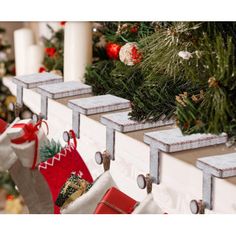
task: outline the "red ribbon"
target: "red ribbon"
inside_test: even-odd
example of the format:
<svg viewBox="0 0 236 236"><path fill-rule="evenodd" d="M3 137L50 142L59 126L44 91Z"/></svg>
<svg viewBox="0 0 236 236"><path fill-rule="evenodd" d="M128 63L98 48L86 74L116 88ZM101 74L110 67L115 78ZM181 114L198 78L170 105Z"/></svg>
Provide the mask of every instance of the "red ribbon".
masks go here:
<svg viewBox="0 0 236 236"><path fill-rule="evenodd" d="M22 144L26 142L28 142L35 141L34 158L33 163L31 168L32 170L35 169L37 160L38 142L38 138L37 133L43 122L46 125L47 129L47 135L49 129L47 124L45 121L41 120L34 125L32 123L28 124L22 123L15 124L12 128L22 128L24 132L24 135L18 138L11 140L12 143L17 144Z"/></svg>
<svg viewBox="0 0 236 236"><path fill-rule="evenodd" d="M72 138L74 143L74 147L77 148L77 142L75 132L73 130L69 130L69 133L71 137ZM70 139L69 137L68 144L69 146L70 144Z"/></svg>

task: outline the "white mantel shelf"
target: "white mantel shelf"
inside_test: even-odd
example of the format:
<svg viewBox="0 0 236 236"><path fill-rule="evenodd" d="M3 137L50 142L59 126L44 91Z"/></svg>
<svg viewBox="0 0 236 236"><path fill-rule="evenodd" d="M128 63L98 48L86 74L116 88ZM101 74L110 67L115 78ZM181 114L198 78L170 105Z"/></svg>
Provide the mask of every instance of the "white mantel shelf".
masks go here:
<svg viewBox="0 0 236 236"><path fill-rule="evenodd" d="M189 204L192 199L202 199L202 171L195 167L196 160L201 157L225 154L235 152L235 147L227 148L223 143L222 145L179 152L169 154L165 153L161 153L161 185L153 185L153 195L158 204L168 213L186 213L190 214ZM149 172L149 146L143 143L143 133L149 131L166 129L169 127L162 127L160 128L150 129L143 131L133 132L124 134L116 131L116 160L111 162L111 173L116 180L120 189L124 191L132 197L139 201L145 197L147 191L139 189L136 183L136 177L140 174L145 174ZM92 173L94 179L103 171L102 167L97 165L94 159L94 155L96 151L100 151L105 149L106 135L106 127L99 122L100 116L87 116L81 115L81 137L78 141L78 149ZM66 106L68 99L53 100L49 99L48 104L48 112L49 138L59 139L63 143L62 135L63 131L71 129L72 125L72 110ZM236 213L236 177L232 177L227 179L221 179L215 178L214 211L206 211L206 213ZM40 113L40 102L41 96L35 90L24 89L23 98L24 103L34 112ZM13 94L16 95L16 85L12 82L10 76L3 79L4 85L8 87Z"/></svg>

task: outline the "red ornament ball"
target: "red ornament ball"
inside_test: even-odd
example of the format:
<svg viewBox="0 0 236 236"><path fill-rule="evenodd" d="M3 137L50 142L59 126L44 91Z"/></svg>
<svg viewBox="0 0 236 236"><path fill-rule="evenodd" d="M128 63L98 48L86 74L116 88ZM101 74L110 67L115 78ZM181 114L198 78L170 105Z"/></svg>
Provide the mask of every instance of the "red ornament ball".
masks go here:
<svg viewBox="0 0 236 236"><path fill-rule="evenodd" d="M138 31L138 27L139 26L135 25L131 27L130 30L131 33L137 33Z"/></svg>
<svg viewBox="0 0 236 236"><path fill-rule="evenodd" d="M53 57L55 55L56 51L57 50L53 47L47 47L49 48L45 48L45 52L49 57Z"/></svg>
<svg viewBox="0 0 236 236"><path fill-rule="evenodd" d="M60 24L61 26L65 26L66 22L67 21L61 21Z"/></svg>
<svg viewBox="0 0 236 236"><path fill-rule="evenodd" d="M6 196L8 197L6 198L9 202L10 201L14 200L14 196L10 194Z"/></svg>
<svg viewBox="0 0 236 236"><path fill-rule="evenodd" d="M40 67L38 71L40 73L42 73L46 71L47 70L43 67Z"/></svg>
<svg viewBox="0 0 236 236"><path fill-rule="evenodd" d="M107 42L106 48L106 52L109 58L112 59L116 60L119 59L119 53L121 46L121 45L114 43L109 42L108 44Z"/></svg>

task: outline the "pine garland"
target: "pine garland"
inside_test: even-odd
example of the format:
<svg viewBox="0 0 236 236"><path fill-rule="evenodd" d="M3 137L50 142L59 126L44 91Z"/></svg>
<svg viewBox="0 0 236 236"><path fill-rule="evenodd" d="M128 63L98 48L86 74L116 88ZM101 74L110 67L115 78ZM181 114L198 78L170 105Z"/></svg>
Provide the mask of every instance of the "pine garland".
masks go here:
<svg viewBox="0 0 236 236"><path fill-rule="evenodd" d="M108 60L100 61L88 67L85 75L86 83L92 86L94 94L98 95L107 94L107 93L122 97L128 99L133 100L133 96L138 87L141 86L144 80L140 69L136 67L125 66L122 62L118 61Z"/></svg>
<svg viewBox="0 0 236 236"><path fill-rule="evenodd" d="M92 85L95 94L104 94L109 93L132 100L132 110L131 114L132 118L141 121L145 120L154 121L164 117L169 118L175 116L177 123L183 132L188 134L193 133L213 133L218 134L222 132L227 132L229 136L236 137L236 77L235 64L236 46L236 23L230 22L174 22L157 23L149 22L140 23L130 22L128 23L122 22L116 23L104 23L104 27L101 31L105 36L107 41L118 43L123 45L127 42L136 42L142 55L142 59L141 63L134 66L127 66L118 61L114 61L104 58L106 60L99 60L91 66L87 68L86 79L86 83ZM137 26L141 30L131 33L132 26Z"/></svg>
<svg viewBox="0 0 236 236"><path fill-rule="evenodd" d="M197 39L194 35L194 31L200 27L200 24L187 22L178 22L176 23L169 24L166 26L162 27L154 33L148 37L144 37L140 42L141 48L143 55L143 60L141 63L142 68L147 78L151 78L156 75L163 74L174 78L180 76L184 69L181 62L181 58L177 55L181 51L191 51L191 49L196 42Z"/></svg>
<svg viewBox="0 0 236 236"><path fill-rule="evenodd" d="M104 22L101 31L105 36L107 41L119 43L133 42L137 42L138 41L142 38L147 36L151 34L155 31L155 27L158 25L154 22Z"/></svg>
<svg viewBox="0 0 236 236"><path fill-rule="evenodd" d="M197 67L192 66L192 67L185 66L185 74L188 79L201 86L202 90L201 99L196 99L196 97L182 96L182 100L177 96L177 113L179 125L184 133L193 133L198 132L218 134L222 132L227 132L231 136L236 136L236 132L235 127L236 123L235 119L236 113L236 103L234 98L236 94L236 86L235 47L233 43L232 37L227 36L227 37L217 33L214 40L209 35L204 34L198 48L200 55L197 61Z"/></svg>
<svg viewBox="0 0 236 236"><path fill-rule="evenodd" d="M185 91L189 91L191 93L198 91L198 87L190 82L192 81L185 82L182 78L178 78L174 80L165 76L161 75L157 75L150 80L146 80L144 84L136 91L132 104L132 111L130 114L132 119L142 121L156 121L163 118L169 119L175 117L176 105L175 96Z"/></svg>

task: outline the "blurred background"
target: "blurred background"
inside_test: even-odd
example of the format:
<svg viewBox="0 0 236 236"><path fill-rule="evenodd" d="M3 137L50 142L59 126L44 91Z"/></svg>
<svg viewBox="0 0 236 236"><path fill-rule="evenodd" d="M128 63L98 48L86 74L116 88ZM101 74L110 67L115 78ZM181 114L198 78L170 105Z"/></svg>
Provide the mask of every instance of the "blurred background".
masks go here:
<svg viewBox="0 0 236 236"><path fill-rule="evenodd" d="M39 72L44 71L43 67L44 53L44 44L49 43L55 35L60 38L60 46L62 49L63 39L61 36L63 32L63 23L57 22L0 22L0 119L4 120L5 122L10 123L14 120L14 114L9 105L16 102L16 97L12 95L8 88L3 83L3 78L7 76L12 76L16 75L15 56L14 33L15 32L27 29L26 34L28 33L28 37L24 38L26 45L28 39L28 44L34 43L32 47L28 48L30 52L29 58L34 57L36 65L31 65L32 72ZM23 199L19 194L18 190L7 171L0 171L0 213L26 213L28 212ZM32 112L28 107L24 106L20 115L24 119L32 117ZM49 68L54 66L54 62L49 61ZM22 53L18 52L18 56L22 57ZM15 42L17 45L17 38L16 34ZM58 43L54 39L54 43Z"/></svg>

